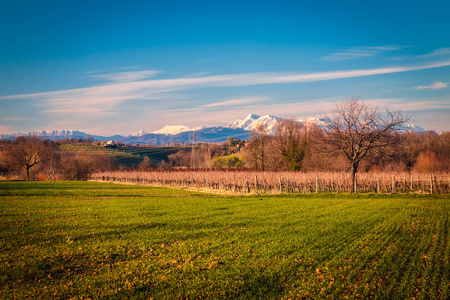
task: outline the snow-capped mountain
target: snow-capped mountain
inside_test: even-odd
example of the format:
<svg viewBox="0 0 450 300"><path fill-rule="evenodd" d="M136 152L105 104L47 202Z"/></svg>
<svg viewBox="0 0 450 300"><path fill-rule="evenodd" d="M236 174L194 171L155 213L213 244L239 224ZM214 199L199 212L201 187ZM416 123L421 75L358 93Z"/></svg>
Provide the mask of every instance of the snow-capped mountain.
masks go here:
<svg viewBox="0 0 450 300"><path fill-rule="evenodd" d="M398 129L407 132L412 132L421 133L425 133L426 131L425 129L419 126L412 124L408 124L410 125L398 126Z"/></svg>
<svg viewBox="0 0 450 300"><path fill-rule="evenodd" d="M162 128L158 130L152 132L152 133L157 134L171 135L175 135L183 132L190 131L192 130L188 127L183 125L167 125Z"/></svg>
<svg viewBox="0 0 450 300"><path fill-rule="evenodd" d="M103 140L107 141L108 140L118 140L124 138L124 137L120 135L108 136L109 137L88 134L84 132L73 130L48 130L50 131L42 130L37 130L39 131L23 132L16 133L10 134L4 134L0 135L0 139L13 139L20 136L35 136L44 138L52 140L58 140L74 138L77 139L86 139L91 136L94 140L99 140L99 141Z"/></svg>
<svg viewBox="0 0 450 300"><path fill-rule="evenodd" d="M186 131L176 134L170 134L150 133L146 135L138 137L129 137L118 141L124 144L138 144L143 145L143 144L160 145L175 144L173 143L184 144L188 144L192 143L194 134L195 134L195 142L208 142L217 143L226 141L229 137L238 138L242 140L247 140L251 131L249 131L239 128L234 129L225 127L217 126L219 127L209 127L200 129L193 131Z"/></svg>
<svg viewBox="0 0 450 300"><path fill-rule="evenodd" d="M239 119L229 124L227 127L235 129L236 128L240 128L244 129L252 124L257 121L260 117L260 116L253 114L249 114L248 116L241 120L242 119Z"/></svg>
<svg viewBox="0 0 450 300"><path fill-rule="evenodd" d="M86 133L78 131L70 130L48 130L50 131L42 130L38 130L36 131L26 132L22 132L11 134L6 134L1 136L2 139L15 138L15 137L24 136L35 136L45 138L53 137L62 139L69 138L85 138L88 136Z"/></svg>
<svg viewBox="0 0 450 300"><path fill-rule="evenodd" d="M192 131L197 131L206 128L205 126L201 126L193 128L190 128L186 126L182 125L167 125L162 128L158 130L151 132L154 134L173 135L175 135L183 132Z"/></svg>
<svg viewBox="0 0 450 300"><path fill-rule="evenodd" d="M142 136L148 134L148 133L142 130L136 132L134 132L129 135L130 136L139 137L137 136Z"/></svg>
<svg viewBox="0 0 450 300"><path fill-rule="evenodd" d="M306 126L311 126L313 125L318 126L324 128L325 128L326 124L324 119L314 118L315 117L311 117L309 118L304 118L296 119L295 121L303 124Z"/></svg>
<svg viewBox="0 0 450 300"><path fill-rule="evenodd" d="M199 142L222 142L226 141L228 137L239 138L243 140L247 139L251 131L261 124L268 128L268 132L272 135L276 125L282 118L269 115L260 116L254 114L250 114L243 119L239 119L225 126L189 128L183 125L177 125L173 126L169 125L165 126L159 130L148 133L142 130L132 133L126 138L122 136L118 135L106 137L102 136L92 135L79 131L67 130L37 131L5 135L1 135L1 139L12 139L19 136L37 136L54 140L59 140L68 138L85 139L89 136L98 141L103 141L114 140L126 144L145 144L162 145L172 143L191 143L195 131L195 140ZM324 119L310 118L300 118L294 120L307 126L314 125L324 128L325 124ZM427 131L421 127L411 124L399 127L400 131L409 132L425 133Z"/></svg>
<svg viewBox="0 0 450 300"><path fill-rule="evenodd" d="M250 131L256 129L258 125L262 124L263 125L268 129L269 133L273 133L274 129L280 118L273 116L268 115L260 116L253 114L249 114L246 118L237 120L229 124L227 127L230 128L234 129L239 128Z"/></svg>

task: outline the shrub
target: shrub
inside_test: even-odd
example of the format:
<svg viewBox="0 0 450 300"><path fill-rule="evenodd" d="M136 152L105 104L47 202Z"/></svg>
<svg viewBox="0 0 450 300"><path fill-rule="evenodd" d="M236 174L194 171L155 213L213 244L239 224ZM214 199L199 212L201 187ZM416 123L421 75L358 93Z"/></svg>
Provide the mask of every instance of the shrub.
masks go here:
<svg viewBox="0 0 450 300"><path fill-rule="evenodd" d="M429 173L438 171L439 169L439 163L437 158L435 154L431 152L427 151L419 154L419 155L414 166L414 169L419 172L425 172Z"/></svg>
<svg viewBox="0 0 450 300"><path fill-rule="evenodd" d="M111 168L111 158L104 154L95 154L79 153L75 154L67 153L61 158L61 171L63 179L70 180L88 180L91 174L95 171L106 170Z"/></svg>

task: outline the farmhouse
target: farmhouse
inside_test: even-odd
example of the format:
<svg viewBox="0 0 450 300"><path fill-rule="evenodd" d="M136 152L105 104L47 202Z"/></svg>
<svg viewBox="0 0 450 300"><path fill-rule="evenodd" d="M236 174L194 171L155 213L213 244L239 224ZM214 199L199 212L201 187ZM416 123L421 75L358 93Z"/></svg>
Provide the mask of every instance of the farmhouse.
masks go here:
<svg viewBox="0 0 450 300"><path fill-rule="evenodd" d="M115 142L112 140L108 140L110 141L107 141L104 147L113 148L117 147L116 146Z"/></svg>

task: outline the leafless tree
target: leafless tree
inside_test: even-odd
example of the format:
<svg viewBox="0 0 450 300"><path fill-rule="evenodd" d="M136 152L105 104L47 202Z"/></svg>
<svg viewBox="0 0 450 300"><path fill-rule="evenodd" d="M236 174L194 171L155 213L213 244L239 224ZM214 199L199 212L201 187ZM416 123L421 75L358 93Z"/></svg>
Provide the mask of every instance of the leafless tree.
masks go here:
<svg viewBox="0 0 450 300"><path fill-rule="evenodd" d="M326 142L328 143L347 159L351 165L352 183L353 187L355 183L355 176L358 170L358 166L363 159L375 152L386 154L385 150L401 143L401 135L397 127L408 121L409 117L405 116L399 111L390 111L387 107L383 113L378 107L366 102L360 101L356 96L348 100L337 104L333 110L331 116L325 115L325 121L328 132L326 135Z"/></svg>
<svg viewBox="0 0 450 300"><path fill-rule="evenodd" d="M275 128L274 134L276 147L280 156L283 169L291 171L299 171L302 167L302 162L305 157L309 141L309 136L308 129L302 124L297 122L293 119L283 119L278 122Z"/></svg>
<svg viewBox="0 0 450 300"><path fill-rule="evenodd" d="M30 179L30 170L31 168L48 160L51 155L52 151L55 151L53 143L47 140L43 140L38 137L33 136L27 137L20 136L22 137L17 137L13 143L11 143L6 152L6 155L9 163L13 166L18 167L26 171L27 181L31 180Z"/></svg>
<svg viewBox="0 0 450 300"><path fill-rule="evenodd" d="M268 130L265 125L261 123L257 125L255 129L250 132L249 142L247 147L248 159L255 169L264 170L266 169L267 150L268 142L270 138L269 135Z"/></svg>
<svg viewBox="0 0 450 300"><path fill-rule="evenodd" d="M145 171L151 169L153 166L153 164L151 160L148 156L145 156L143 160L143 161L138 164L138 169L142 171Z"/></svg>
<svg viewBox="0 0 450 300"><path fill-rule="evenodd" d="M96 171L107 170L111 168L111 158L107 154L103 154L83 153L84 152L74 153L67 152L62 155L61 162L60 172L63 179L68 180L88 180L91 174Z"/></svg>

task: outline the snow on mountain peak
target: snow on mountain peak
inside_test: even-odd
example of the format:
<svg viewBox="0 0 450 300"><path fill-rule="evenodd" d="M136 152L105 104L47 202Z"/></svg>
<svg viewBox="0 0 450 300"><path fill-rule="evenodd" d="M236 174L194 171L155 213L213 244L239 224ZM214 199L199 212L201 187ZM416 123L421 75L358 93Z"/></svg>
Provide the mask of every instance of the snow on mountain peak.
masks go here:
<svg viewBox="0 0 450 300"><path fill-rule="evenodd" d="M151 132L157 134L173 135L187 131L191 131L192 130L188 127L183 125L166 125L161 129Z"/></svg>
<svg viewBox="0 0 450 300"><path fill-rule="evenodd" d="M243 120L246 120L251 119L256 120L260 118L260 116L255 114L250 114Z"/></svg>
<svg viewBox="0 0 450 300"><path fill-rule="evenodd" d="M206 126L200 126L198 127L192 128L189 130L193 131L196 131L201 130L207 128Z"/></svg>
<svg viewBox="0 0 450 300"><path fill-rule="evenodd" d="M263 124L268 130L271 134L273 131L279 119L279 118L272 116L268 115L260 116L253 114L249 114L247 117L241 120L237 120L234 122L228 125L227 127L232 128L232 129L241 128L245 130L250 130L248 131L255 129L259 124Z"/></svg>
<svg viewBox="0 0 450 300"><path fill-rule="evenodd" d="M326 127L326 123L324 119L320 119L315 117L310 117L308 118L304 118L296 119L295 121L303 124L307 126L315 125L323 128Z"/></svg>
<svg viewBox="0 0 450 300"><path fill-rule="evenodd" d="M142 136L148 133L142 130L139 131L135 132L134 132L129 135L129 136L133 136L137 137Z"/></svg>
<svg viewBox="0 0 450 300"><path fill-rule="evenodd" d="M281 118L269 115L259 116L255 114L249 114L243 119L237 120L223 127L208 127L209 131L211 132L215 130L218 132L225 128L236 129L241 135L243 130L250 131L256 129L259 124L265 125L269 134L273 134L275 127ZM21 136L37 136L45 138L49 138L55 140L69 138L87 138L88 134L86 133L74 130L39 130L39 131L15 133L13 134L0 134L0 139L12 139ZM153 134L170 135L176 135L183 132L190 131L197 131L207 128L202 126L200 127L192 128L182 125L167 125L160 129L152 132ZM324 119L311 117L309 118L295 118L295 121L303 124L307 126L314 125L324 128L326 128L326 124ZM397 129L403 132L410 132L423 133L428 132L423 128L412 124L399 126L395 129ZM139 139L143 136L147 134L147 132L142 130L130 134L128 143ZM92 135L93 138L97 140L112 139L112 137L105 137ZM124 137L118 136L113 139L118 140ZM230 130L230 136L233 135L233 130Z"/></svg>
<svg viewBox="0 0 450 300"><path fill-rule="evenodd" d="M398 126L397 130L398 129L402 131L409 132L425 133L426 131L425 129L419 126L413 124L409 124L409 125Z"/></svg>

